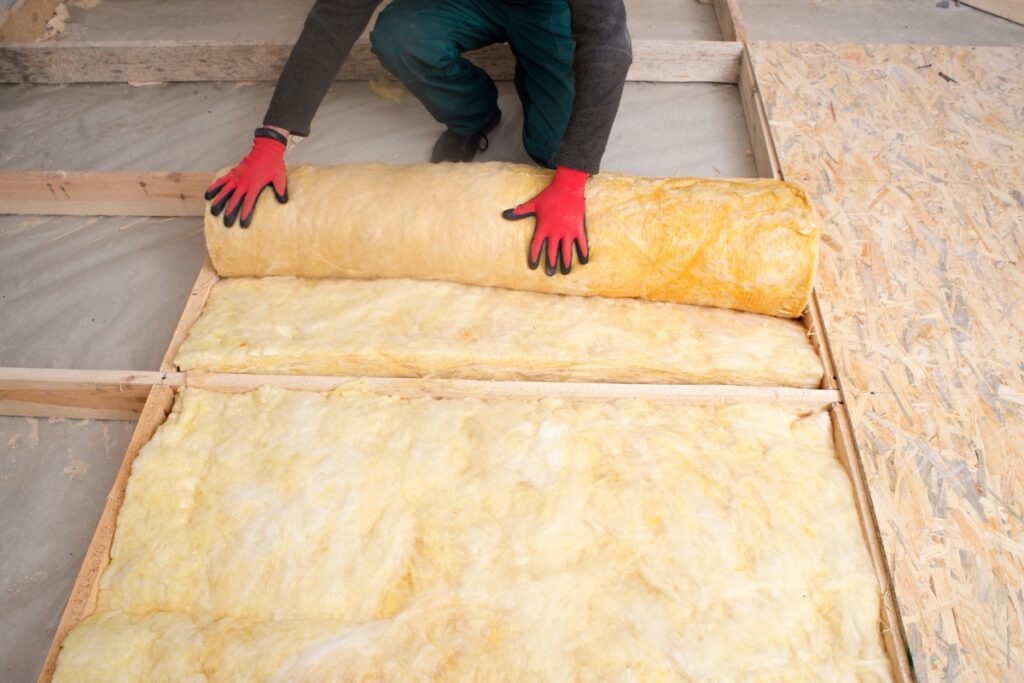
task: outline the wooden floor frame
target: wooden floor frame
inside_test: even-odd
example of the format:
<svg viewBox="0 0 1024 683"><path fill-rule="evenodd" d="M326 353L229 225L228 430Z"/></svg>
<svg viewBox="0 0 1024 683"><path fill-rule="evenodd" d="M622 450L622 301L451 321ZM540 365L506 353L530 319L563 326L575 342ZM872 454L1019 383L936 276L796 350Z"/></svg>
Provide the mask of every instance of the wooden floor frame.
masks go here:
<svg viewBox="0 0 1024 683"><path fill-rule="evenodd" d="M209 261L204 262L158 371L122 371L0 368L0 414L106 419L139 419L48 653L38 681L50 682L62 643L70 630L95 610L100 577L109 562L110 548L133 460L169 414L177 391L184 386L237 393L268 384L294 389L323 391L356 382L374 391L405 396L520 398L559 396L581 400L609 400L625 397L680 403L770 402L806 412L828 410L832 423L837 456L849 476L862 529L877 577L882 606L882 635L895 680L913 681L905 638L867 485L815 291L802 320L825 369L821 388L654 385L402 379L385 377L345 377L182 373L174 364L174 356L198 317L218 277ZM202 173L72 172L0 171L0 213L19 214L174 216L202 216L204 209L202 194L210 176ZM29 36L38 35L52 10L52 0L20 0L7 14L0 30L0 39L26 41L0 45L0 82L71 82L145 80L240 80L237 72L225 76L223 63L204 73L189 71L150 46L28 43ZM712 0L725 41L637 41L632 79L658 82L705 81L737 83L759 176L783 178L746 46L746 32L734 0ZM275 78L283 57L265 44L244 52L246 59ZM354 64L341 78L365 78L372 72L356 49ZM210 54L211 45L176 45L179 55ZM492 50L490 68L499 73L508 66L500 52ZM99 59L100 67L89 75L71 61ZM134 60L149 72L118 70L118 60Z"/></svg>

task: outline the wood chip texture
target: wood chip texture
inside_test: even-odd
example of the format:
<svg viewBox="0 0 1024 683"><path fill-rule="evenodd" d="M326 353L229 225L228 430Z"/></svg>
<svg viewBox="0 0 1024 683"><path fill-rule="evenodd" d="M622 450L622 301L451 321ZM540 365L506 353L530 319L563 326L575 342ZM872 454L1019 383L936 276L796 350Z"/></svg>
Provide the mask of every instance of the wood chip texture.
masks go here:
<svg viewBox="0 0 1024 683"><path fill-rule="evenodd" d="M805 43L753 43L754 66L785 178L805 185L825 220L818 285L824 316L870 488L918 680L1024 680L1024 303L1024 50L1006 48L832 45Z"/></svg>

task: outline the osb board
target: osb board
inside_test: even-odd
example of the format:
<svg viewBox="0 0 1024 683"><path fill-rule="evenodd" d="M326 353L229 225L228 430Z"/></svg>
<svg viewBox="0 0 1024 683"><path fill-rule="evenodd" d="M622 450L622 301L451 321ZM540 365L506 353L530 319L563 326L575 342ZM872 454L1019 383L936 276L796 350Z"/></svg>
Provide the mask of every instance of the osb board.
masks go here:
<svg viewBox="0 0 1024 683"><path fill-rule="evenodd" d="M785 178L806 185L826 222L818 284L823 316L861 455L917 677L921 680L1024 680L1024 392L1024 93L1024 49L921 46L870 46L800 43L753 43L754 68Z"/></svg>

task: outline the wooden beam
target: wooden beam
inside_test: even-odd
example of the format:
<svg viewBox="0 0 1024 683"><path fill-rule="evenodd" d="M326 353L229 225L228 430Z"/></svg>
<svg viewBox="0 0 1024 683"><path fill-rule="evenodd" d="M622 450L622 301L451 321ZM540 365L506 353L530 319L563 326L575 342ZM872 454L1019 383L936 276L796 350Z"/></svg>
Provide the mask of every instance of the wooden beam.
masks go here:
<svg viewBox="0 0 1024 683"><path fill-rule="evenodd" d="M56 8L63 0L18 0L15 4L6 10L0 20L0 42L28 42L36 40L42 37L46 25L53 16Z"/></svg>
<svg viewBox="0 0 1024 683"><path fill-rule="evenodd" d="M537 399L549 397L588 401L604 401L635 398L661 403L681 404L770 403L805 411L825 409L841 399L836 390L718 385L679 385L470 380L371 377L269 375L217 373L185 373L173 371L131 371L0 368L0 415L24 415L40 417L68 417L102 419L136 419L153 387L190 387L228 393L241 393L265 386L304 391L324 392L347 386L358 386L372 392L410 398L425 397L444 398Z"/></svg>
<svg viewBox="0 0 1024 683"><path fill-rule="evenodd" d="M474 380L366 377L271 375L215 373L210 374L168 373L167 382L185 386L229 393L241 393L262 386L273 386L293 390L324 392L347 386L358 386L372 392L411 398L426 397L444 398L537 399L550 397L587 401L604 401L633 398L660 403L699 405L754 402L783 405L807 412L827 408L840 399L837 391L824 389L803 389L784 387L759 387L724 385L680 385Z"/></svg>
<svg viewBox="0 0 1024 683"><path fill-rule="evenodd" d="M225 41L140 41L94 42L64 41L0 45L0 83L62 84L88 82L121 82L276 81L291 50L291 42ZM633 44L634 59L627 78L631 81L676 82L712 82L733 83L737 82L741 44L718 41L635 40ZM375 75L385 73L364 36L356 43L337 80L366 80ZM466 55L498 80L511 80L514 73L514 59L507 45L501 44L471 52Z"/></svg>
<svg viewBox="0 0 1024 683"><path fill-rule="evenodd" d="M220 278L216 272L208 256L201 267L198 275L171 339L160 366L161 372L174 372L178 370L174 362L176 355L192 327L200 316L213 287Z"/></svg>
<svg viewBox="0 0 1024 683"><path fill-rule="evenodd" d="M866 544L880 590L881 612L881 634L894 679L903 683L912 683L916 680L908 654L907 642L895 597L892 578L882 543L876 515L869 491L861 457L853 436L852 424L844 403L837 403L830 410L830 414L837 457L850 479L863 537Z"/></svg>
<svg viewBox="0 0 1024 683"><path fill-rule="evenodd" d="M177 216L202 216L205 210L204 191L214 177L213 173L182 173L114 171L0 171L0 214L87 215Z"/></svg>
<svg viewBox="0 0 1024 683"><path fill-rule="evenodd" d="M123 420L134 420L142 409L151 388L164 383L164 373L152 372L15 368L0 368L0 415Z"/></svg>
<svg viewBox="0 0 1024 683"><path fill-rule="evenodd" d="M1024 0L962 0L966 4L989 13L1014 22L1020 24L1024 24Z"/></svg>
<svg viewBox="0 0 1024 683"><path fill-rule="evenodd" d="M743 22L737 0L713 0L713 6L721 31L723 41L737 41L743 43L747 42L747 31Z"/></svg>
<svg viewBox="0 0 1024 683"><path fill-rule="evenodd" d="M165 420L173 405L174 395L173 389L157 386L150 391L140 415L125 455L108 496L95 531L61 617L38 679L40 681L51 681L54 674L59 653L65 639L72 629L95 610L99 589L100 577L110 562L110 551L116 527L117 517L123 504L127 485L134 460L144 445L150 440L157 429Z"/></svg>
<svg viewBox="0 0 1024 683"><path fill-rule="evenodd" d="M761 177L781 179L782 175L778 159L770 133L767 117L762 99L757 89L756 79L753 72L749 54L744 47L739 70L738 87L751 144L751 149L758 173Z"/></svg>

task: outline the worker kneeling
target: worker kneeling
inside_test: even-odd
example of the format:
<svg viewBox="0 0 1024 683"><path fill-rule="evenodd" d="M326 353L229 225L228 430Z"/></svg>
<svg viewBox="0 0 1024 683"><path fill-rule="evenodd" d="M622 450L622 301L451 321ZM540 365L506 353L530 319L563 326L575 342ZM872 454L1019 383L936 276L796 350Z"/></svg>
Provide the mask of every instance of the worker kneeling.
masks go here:
<svg viewBox="0 0 1024 683"><path fill-rule="evenodd" d="M550 185L535 197L503 213L508 220L536 216L537 224L528 254L529 267L537 268L546 245L545 271L552 276L560 264L563 275L570 271L574 246L582 265L589 259L585 222L585 185L590 174L597 173L618 108L631 55L623 0L394 0L380 14L370 36L373 53L418 98L432 116L447 127L433 147L432 162L468 162L488 146L488 137L500 120L497 89L490 76L463 56L464 52L507 41L516 59L514 81L524 114L522 137L526 152L540 166L556 169ZM256 129L253 149L238 165L211 185L206 194L214 216L222 214L225 227L250 226L258 195L269 185L280 203L288 201L284 156L289 135L308 136L314 114L357 37L362 33L380 0L318 0L308 15L303 30L283 70L261 128Z"/></svg>

